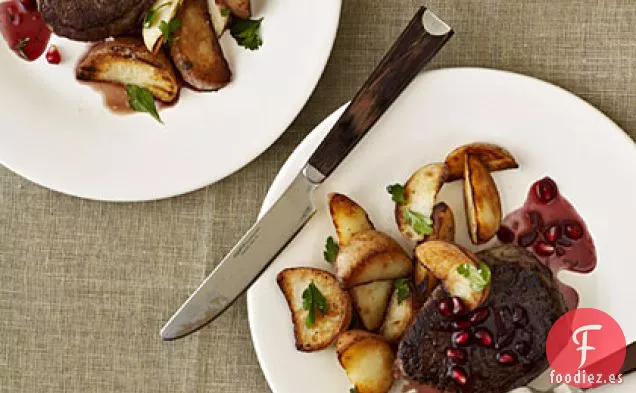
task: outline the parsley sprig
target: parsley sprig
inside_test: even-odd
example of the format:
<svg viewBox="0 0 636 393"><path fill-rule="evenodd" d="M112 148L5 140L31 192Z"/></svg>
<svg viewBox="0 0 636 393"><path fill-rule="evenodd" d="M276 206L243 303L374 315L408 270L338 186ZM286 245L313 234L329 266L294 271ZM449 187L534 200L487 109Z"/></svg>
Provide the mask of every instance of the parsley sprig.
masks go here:
<svg viewBox="0 0 636 393"><path fill-rule="evenodd" d="M333 237L329 236L326 241L325 249L323 253L324 258L326 262L333 263L336 261L337 255L339 251L339 246L337 242L335 241Z"/></svg>
<svg viewBox="0 0 636 393"><path fill-rule="evenodd" d="M461 265L457 268L457 272L461 275L469 279L471 283L471 288L476 291L481 291L490 284L491 280L491 271L488 265L482 262L476 268L473 264L467 263Z"/></svg>
<svg viewBox="0 0 636 393"><path fill-rule="evenodd" d="M126 86L126 90L128 97L130 107L137 112L144 112L148 113L159 122L163 123L158 113L154 97L151 91L146 88L130 84Z"/></svg>
<svg viewBox="0 0 636 393"><path fill-rule="evenodd" d="M430 235L434 232L433 227L433 222L431 218L427 217L420 213L404 207L403 210L403 214L408 224L413 228L415 232L421 235Z"/></svg>
<svg viewBox="0 0 636 393"><path fill-rule="evenodd" d="M260 36L260 28L263 18L255 20L236 19L232 24L230 32L239 45L251 50L257 50L263 43L262 39Z"/></svg>
<svg viewBox="0 0 636 393"><path fill-rule="evenodd" d="M15 50L17 51L19 55L25 59L29 59L25 51L26 46L27 46L31 39L29 37L25 38L24 38L18 42L14 49Z"/></svg>
<svg viewBox="0 0 636 393"><path fill-rule="evenodd" d="M155 24L155 20L158 14L158 11L167 6L170 6L172 2L171 1L167 1L154 8L149 10L146 15L144 21L143 27L145 28L149 28L153 26Z"/></svg>
<svg viewBox="0 0 636 393"><path fill-rule="evenodd" d="M407 278L404 278L396 280L395 284L395 288L398 302L398 306L400 304L410 296L411 292L410 286L409 286Z"/></svg>
<svg viewBox="0 0 636 393"><path fill-rule="evenodd" d="M403 203L406 201L404 193L405 193L405 189L403 185L399 184L393 184L386 187L388 193L392 195L392 200L397 203Z"/></svg>
<svg viewBox="0 0 636 393"><path fill-rule="evenodd" d="M175 32L179 29L181 25L181 21L175 18L168 22L162 20L158 28L161 30L165 44L169 44L173 40Z"/></svg>
<svg viewBox="0 0 636 393"><path fill-rule="evenodd" d="M311 328L315 324L316 318L316 308L323 315L327 313L329 309L329 306L327 300L312 280L308 287L304 291L302 295L303 303L303 309L309 311L309 312L305 320L305 324L307 328Z"/></svg>

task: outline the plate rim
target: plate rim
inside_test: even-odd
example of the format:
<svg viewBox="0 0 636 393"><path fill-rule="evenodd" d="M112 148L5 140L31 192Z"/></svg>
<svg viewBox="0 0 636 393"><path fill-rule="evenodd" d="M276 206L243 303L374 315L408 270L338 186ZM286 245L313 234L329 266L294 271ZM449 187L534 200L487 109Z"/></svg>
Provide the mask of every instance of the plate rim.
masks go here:
<svg viewBox="0 0 636 393"><path fill-rule="evenodd" d="M612 119L605 113L578 95L558 85L539 78L511 71L485 67L446 67L424 71L418 78L424 73L429 74L462 72L498 74L510 78L515 78L541 84L562 94L583 104L606 120L616 132L620 134L636 153L636 142ZM326 126L337 121L336 117L349 103L349 101L327 116L309 133L293 151L282 166L269 187L258 215L259 220L276 201L274 198L277 193L282 192L284 178L289 172L295 158L302 153ZM254 316L255 294L251 287L247 292L246 298L248 321L253 347L261 369L270 389L275 393L280 393L273 390L270 380L272 378L263 362L263 354L258 341L255 336L256 324Z"/></svg>

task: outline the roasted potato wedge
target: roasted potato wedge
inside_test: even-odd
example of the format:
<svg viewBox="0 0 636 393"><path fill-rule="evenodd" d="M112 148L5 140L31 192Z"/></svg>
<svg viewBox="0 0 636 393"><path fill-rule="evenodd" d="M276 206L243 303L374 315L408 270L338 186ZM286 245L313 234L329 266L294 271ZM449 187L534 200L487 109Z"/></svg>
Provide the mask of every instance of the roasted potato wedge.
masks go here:
<svg viewBox="0 0 636 393"><path fill-rule="evenodd" d="M469 309L473 309L479 306L486 299L489 289L489 285L478 291L473 288L471 280L460 273L457 269L462 265L467 264L477 268L479 267L479 260L475 255L459 246L452 243L439 240L433 240L422 243L418 245L415 251L417 260L421 263L439 280L450 295L459 297Z"/></svg>
<svg viewBox="0 0 636 393"><path fill-rule="evenodd" d="M394 289L389 306L387 310L386 317L379 333L382 336L390 343L396 344L401 340L411 323L415 315L414 299L412 289L411 289L408 296L401 301L398 297L398 291Z"/></svg>
<svg viewBox="0 0 636 393"><path fill-rule="evenodd" d="M446 158L446 164L449 170L446 181L451 182L457 180L462 179L464 174L464 164L466 155L471 154L477 156L491 172L501 170L518 168L519 166L515 159L509 151L495 144L481 143L474 143L462 146L452 151Z"/></svg>
<svg viewBox="0 0 636 393"><path fill-rule="evenodd" d="M446 203L440 202L434 206L432 215L433 227L433 233L426 237L426 241L433 240L441 240L453 242L455 238L455 223L453 211ZM413 276L415 297L418 304L422 304L438 284L438 280L428 270L425 265L421 263L415 257L414 274L414 278Z"/></svg>
<svg viewBox="0 0 636 393"><path fill-rule="evenodd" d="M402 234L409 239L418 242L423 241L427 235L419 232L413 227L413 223L409 218L409 213L421 215L427 219L431 217L437 195L445 180L448 172L445 164L437 163L424 166L415 172L409 179L404 186L404 196L405 202L396 203L395 214L397 224Z"/></svg>
<svg viewBox="0 0 636 393"><path fill-rule="evenodd" d="M342 287L347 288L379 280L388 280L405 277L411 274L413 266L410 258L395 240L383 233L373 230L367 230L353 235L347 245L340 248L335 264L337 277Z"/></svg>
<svg viewBox="0 0 636 393"><path fill-rule="evenodd" d="M229 7L232 12L232 14L242 19L249 19L251 16L251 4L250 0L225 0L226 5Z"/></svg>
<svg viewBox="0 0 636 393"><path fill-rule="evenodd" d="M354 309L356 310L365 328L370 331L376 331L382 324L393 289L393 283L390 279L383 281L377 281L353 287L349 289Z"/></svg>
<svg viewBox="0 0 636 393"><path fill-rule="evenodd" d="M170 46L170 53L175 65L185 82L195 89L203 91L215 91L225 86L231 81L231 71L223 53L209 15L207 0L184 0L177 14L177 18L181 21L181 25L174 34Z"/></svg>
<svg viewBox="0 0 636 393"><path fill-rule="evenodd" d="M341 194L332 194L329 198L329 207L332 219L338 238L340 246L345 246L349 243L351 238L354 234L374 228L365 210L355 202L346 196Z"/></svg>
<svg viewBox="0 0 636 393"><path fill-rule="evenodd" d="M151 91L155 98L166 103L171 103L178 97L179 85L173 66L165 54L161 52L155 55L148 51L141 39L131 38L118 38L114 40L102 42L93 46L79 63L76 69L76 78L83 81L106 82L124 86L130 84L146 88Z"/></svg>
<svg viewBox="0 0 636 393"><path fill-rule="evenodd" d="M440 202L435 205L431 216L433 223L433 232L431 235L427 236L425 240L443 240L453 242L455 238L455 220L453 210L444 202Z"/></svg>
<svg viewBox="0 0 636 393"><path fill-rule="evenodd" d="M215 0L208 0L208 9L211 19L212 24L218 37L222 36L222 35L227 28L230 22L230 14L225 14L225 10L228 9L224 2Z"/></svg>
<svg viewBox="0 0 636 393"><path fill-rule="evenodd" d="M488 241L495 236L500 227L502 216L502 210L500 198L498 190L493 178L487 168L477 156L469 154L466 157L465 167L464 198L467 221L471 239L474 244L482 244Z"/></svg>
<svg viewBox="0 0 636 393"><path fill-rule="evenodd" d="M393 364L395 357L392 348L382 337L362 331L351 331L342 335L337 344L338 359L346 374L358 393L388 393L394 381L393 371Z"/></svg>
<svg viewBox="0 0 636 393"><path fill-rule="evenodd" d="M293 323L297 350L305 352L311 352L323 349L334 343L340 333L346 330L352 319L352 307L349 294L340 288L336 279L332 274L322 270L311 268L290 268L282 271L278 274L277 281L290 309ZM327 300L329 310L323 315L317 310L315 322L312 327L307 327L305 321L309 312L303 308L303 294L312 281Z"/></svg>

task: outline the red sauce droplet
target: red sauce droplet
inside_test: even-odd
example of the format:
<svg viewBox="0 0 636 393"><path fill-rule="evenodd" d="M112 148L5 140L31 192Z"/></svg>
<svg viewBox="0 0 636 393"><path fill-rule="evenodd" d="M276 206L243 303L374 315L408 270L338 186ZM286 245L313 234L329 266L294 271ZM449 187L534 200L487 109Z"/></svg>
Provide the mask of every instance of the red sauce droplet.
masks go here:
<svg viewBox="0 0 636 393"><path fill-rule="evenodd" d="M7 1L0 3L0 32L12 50L22 58L28 61L32 61L40 57L46 49L51 35L51 32L42 17L40 13L33 9L33 4L28 1Z"/></svg>
<svg viewBox="0 0 636 393"><path fill-rule="evenodd" d="M61 63L62 58L59 50L56 45L52 45L49 49L46 54L46 59L48 63L56 65Z"/></svg>
<svg viewBox="0 0 636 393"><path fill-rule="evenodd" d="M510 228L515 234L518 244L532 252L557 275L559 271L564 269L582 273L589 273L596 267L597 261L596 251L593 240L583 220L568 200L561 195L555 182L548 177L538 181L531 186L527 199L523 207L507 215L501 225ZM578 295L576 291L562 283L558 283L570 310L578 306Z"/></svg>

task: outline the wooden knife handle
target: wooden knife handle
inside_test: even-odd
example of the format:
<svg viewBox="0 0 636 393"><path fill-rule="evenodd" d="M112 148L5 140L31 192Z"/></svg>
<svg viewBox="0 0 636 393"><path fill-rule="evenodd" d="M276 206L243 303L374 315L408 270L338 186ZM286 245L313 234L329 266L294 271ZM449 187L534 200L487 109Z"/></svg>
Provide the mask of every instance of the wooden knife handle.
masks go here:
<svg viewBox="0 0 636 393"><path fill-rule="evenodd" d="M370 129L421 70L437 53L453 35L453 30L423 6L418 11L407 27L358 92L346 110L309 160L309 164L324 176L320 180L330 175L366 133Z"/></svg>

